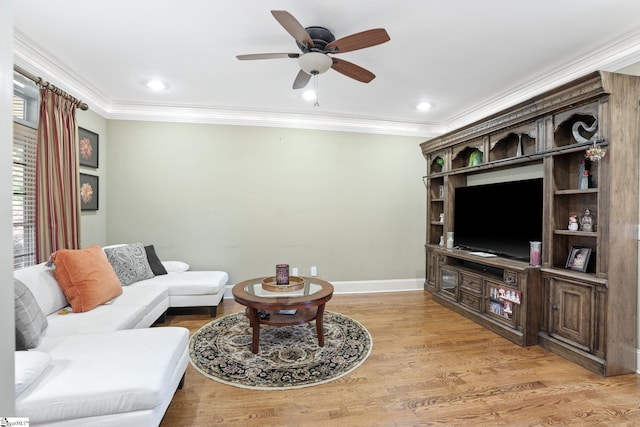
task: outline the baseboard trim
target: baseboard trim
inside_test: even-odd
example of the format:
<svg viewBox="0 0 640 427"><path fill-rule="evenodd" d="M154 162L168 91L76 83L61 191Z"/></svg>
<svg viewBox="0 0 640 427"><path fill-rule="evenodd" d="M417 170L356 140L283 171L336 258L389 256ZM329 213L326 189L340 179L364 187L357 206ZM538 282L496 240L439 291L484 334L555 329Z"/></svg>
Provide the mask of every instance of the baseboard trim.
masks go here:
<svg viewBox="0 0 640 427"><path fill-rule="evenodd" d="M396 292L422 290L424 289L424 278L417 278L413 279L401 279L379 280L355 281L340 281L332 282L334 289L334 294L348 294L371 293ZM233 285L227 285L225 291L224 299L233 299L232 290Z"/></svg>

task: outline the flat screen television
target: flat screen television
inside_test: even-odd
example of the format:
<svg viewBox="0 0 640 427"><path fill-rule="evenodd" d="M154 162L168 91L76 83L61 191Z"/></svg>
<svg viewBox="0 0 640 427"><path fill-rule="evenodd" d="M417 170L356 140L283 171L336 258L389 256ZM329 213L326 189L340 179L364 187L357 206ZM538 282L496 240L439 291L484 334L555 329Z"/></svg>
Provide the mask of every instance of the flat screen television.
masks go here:
<svg viewBox="0 0 640 427"><path fill-rule="evenodd" d="M529 241L542 241L543 201L543 178L513 181L455 188L454 244L462 249L485 252L523 261L529 261Z"/></svg>

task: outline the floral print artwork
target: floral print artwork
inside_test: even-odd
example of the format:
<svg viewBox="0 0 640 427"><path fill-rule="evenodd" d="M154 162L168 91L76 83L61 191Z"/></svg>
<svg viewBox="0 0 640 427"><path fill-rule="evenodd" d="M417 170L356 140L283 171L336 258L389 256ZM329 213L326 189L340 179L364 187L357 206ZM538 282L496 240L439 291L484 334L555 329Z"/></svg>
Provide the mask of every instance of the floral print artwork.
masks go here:
<svg viewBox="0 0 640 427"><path fill-rule="evenodd" d="M92 146L90 141L88 138L84 138L80 140L80 154L83 159L90 159L92 154Z"/></svg>
<svg viewBox="0 0 640 427"><path fill-rule="evenodd" d="M84 204L90 203L93 197L93 189L90 183L84 183L82 184L80 192L81 199Z"/></svg>

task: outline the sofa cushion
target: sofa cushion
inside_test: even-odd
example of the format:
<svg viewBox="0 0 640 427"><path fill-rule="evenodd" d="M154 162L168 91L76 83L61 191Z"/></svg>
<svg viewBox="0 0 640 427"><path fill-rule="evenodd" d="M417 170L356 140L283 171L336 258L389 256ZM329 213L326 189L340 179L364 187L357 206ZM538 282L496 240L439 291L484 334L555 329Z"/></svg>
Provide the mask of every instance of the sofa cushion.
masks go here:
<svg viewBox="0 0 640 427"><path fill-rule="evenodd" d="M51 355L51 366L32 386L15 399L15 412L17 416L28 417L32 425L63 425L76 418L91 417L154 409L175 393L175 385L184 372L188 364L188 348L189 332L186 328L170 327L159 327L103 333L57 337L43 337L41 350Z"/></svg>
<svg viewBox="0 0 640 427"><path fill-rule="evenodd" d="M15 327L16 350L24 350L37 347L40 341L41 332L48 326L47 319L28 287L18 279L14 278Z"/></svg>
<svg viewBox="0 0 640 427"><path fill-rule="evenodd" d="M204 295L215 294L223 290L228 280L228 273L221 271L188 271L183 272L157 276L150 280L138 282L135 286L164 286L168 288L170 296Z"/></svg>
<svg viewBox="0 0 640 427"><path fill-rule="evenodd" d="M156 253L155 249L153 245L149 245L144 247L146 252L147 259L149 263L151 269L155 276L167 274L167 271Z"/></svg>
<svg viewBox="0 0 640 427"><path fill-rule="evenodd" d="M86 312L114 298L122 293L122 288L119 280L101 248L96 244L85 249L73 250L64 249L56 252L51 256L55 267L53 273L71 306L75 313Z"/></svg>
<svg viewBox="0 0 640 427"><path fill-rule="evenodd" d="M144 318L147 307L143 305L127 304L115 304L109 303L101 305L89 311L81 313L75 313L71 311L63 310L48 316L49 327L41 334L42 338L49 337L75 335L83 335L92 334L100 332L108 332L135 328ZM35 349L41 350L40 346Z"/></svg>
<svg viewBox="0 0 640 427"><path fill-rule="evenodd" d="M18 396L35 381L36 381L49 365L51 361L51 357L48 353L37 351L15 351L15 358L14 366L15 374L15 395Z"/></svg>
<svg viewBox="0 0 640 427"><path fill-rule="evenodd" d="M31 291L46 316L67 306L68 302L53 274L53 268L46 265L48 263L41 263L36 265L14 271L14 277L23 282Z"/></svg>
<svg viewBox="0 0 640 427"><path fill-rule="evenodd" d="M122 285L127 286L138 281L153 278L154 274L148 262L146 252L142 243L135 243L122 246L108 247L104 248L104 253L106 254L108 261L112 266L116 273Z"/></svg>

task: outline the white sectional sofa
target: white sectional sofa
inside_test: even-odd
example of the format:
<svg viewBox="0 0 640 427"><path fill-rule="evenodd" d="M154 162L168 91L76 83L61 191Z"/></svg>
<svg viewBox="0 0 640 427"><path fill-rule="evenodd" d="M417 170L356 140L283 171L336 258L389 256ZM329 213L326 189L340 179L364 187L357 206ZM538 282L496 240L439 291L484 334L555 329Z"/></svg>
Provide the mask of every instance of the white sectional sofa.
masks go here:
<svg viewBox="0 0 640 427"><path fill-rule="evenodd" d="M57 263L53 266L43 263L14 272L16 291L16 346L27 351L16 351L16 416L29 417L31 426L158 426L177 388L181 387L184 374L189 359L188 348L189 333L187 329L175 327L149 327L172 306L182 306L188 302L216 307L222 297L228 276L223 272L189 272L182 263L166 263L167 274L125 284L110 265L101 248L93 247L72 253L91 254L92 259L99 258L100 268L85 270L84 262L81 273L70 268L68 277L61 277L66 265ZM110 287L115 296L84 311L73 292L86 292L87 283L99 292ZM64 285L70 276L75 287L71 290Z"/></svg>

